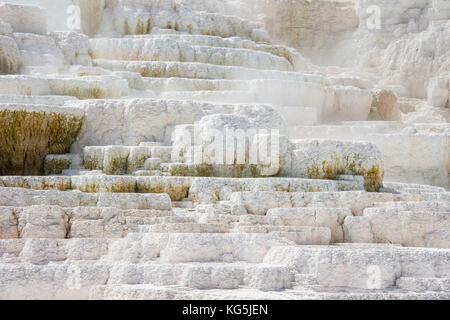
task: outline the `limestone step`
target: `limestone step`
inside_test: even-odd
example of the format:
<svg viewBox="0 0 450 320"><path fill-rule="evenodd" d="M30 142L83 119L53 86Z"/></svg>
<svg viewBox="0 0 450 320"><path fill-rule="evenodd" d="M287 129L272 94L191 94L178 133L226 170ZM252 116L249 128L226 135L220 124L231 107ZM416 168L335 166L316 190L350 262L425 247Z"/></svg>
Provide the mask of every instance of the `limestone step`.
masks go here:
<svg viewBox="0 0 450 320"><path fill-rule="evenodd" d="M348 205L361 215L363 210L368 203L372 206L381 201L389 203L393 201L413 201L412 206L417 201L435 201L439 202L448 201L450 193L426 193L414 195L410 194L372 193L367 194L363 192L350 193L318 192L320 190L342 190L344 186L351 187L351 183L343 181L312 180L296 178L264 178L250 179L176 177L143 177L94 175L90 176L76 176L18 177L6 176L0 177L0 186L4 188L24 188L40 190L75 190L95 192L119 192L168 193L173 201L182 201L189 193L189 198L196 203L214 203L221 200L229 200L233 192L252 190L259 190L273 196L283 191L289 191L289 193L298 193L299 191L314 192L313 194L306 193L307 197L304 201L294 205L302 207L312 205L311 201L321 206L326 206L322 202L329 203L331 207L339 207L339 200L343 207ZM358 197L362 201L360 206L352 202L351 197ZM247 202L244 192L243 205ZM358 184L354 184L355 188L359 190ZM295 200L296 201L300 195L296 195ZM238 196L235 196L234 204ZM253 193L249 192L248 197ZM270 189L275 191L270 193Z"/></svg>
<svg viewBox="0 0 450 320"><path fill-rule="evenodd" d="M107 265L101 265L86 263L63 264L59 263L45 265L23 264L12 264L0 264L0 274L2 274L0 281L0 285L2 289L0 292L0 299L9 300L19 299L28 300L44 300L48 299L77 300L89 299L89 289L94 286L104 285L108 280L108 273L109 269Z"/></svg>
<svg viewBox="0 0 450 320"><path fill-rule="evenodd" d="M402 188L403 192L413 194L431 193L446 192L446 188L437 187L435 188L421 188L423 187L415 188L413 187L409 188L407 187L403 189Z"/></svg>
<svg viewBox="0 0 450 320"><path fill-rule="evenodd" d="M15 294L20 295L27 289L27 297L32 298L39 289L47 288L45 297L62 297L70 293L74 297L84 298L87 291L92 288L97 294L116 291L121 298L129 290L143 290L149 292L157 286L163 291L176 287L179 294L193 293L191 289L210 289L202 294L227 297L226 293L216 289L246 289L247 295L251 288L257 289L252 296L263 297L265 291L272 291L269 295L277 294L273 291L278 291L281 297L335 298L343 295L350 299L378 299L384 297L391 299L432 297L443 298L442 294L447 292L448 269L445 272L445 262L448 258L448 250L419 249L391 247L361 247L355 246L349 251L349 247L272 247L264 264L254 264L242 262L232 263L141 263L137 264L104 262L93 264L88 261L104 256L107 249L103 240L92 243L92 239L66 240L45 240L4 240L0 242L2 257L0 268L2 275L2 299ZM402 276L395 283L397 287L367 287L367 283L371 283L368 278L361 281L364 285L360 288L358 279L346 279L345 288L342 287L330 273L342 272L342 269L336 270L320 269L323 258L318 258L319 264L303 262L311 258L311 254L329 254L334 252L340 253L334 256L334 264L343 263L350 269L344 276L353 277L356 269L363 268L356 273L365 275L364 264L360 264L361 259L371 258L365 263L372 263L376 260L389 258L394 254L399 260L400 264L392 269L387 266L399 263L388 259L380 267L381 271L389 273L388 280L382 279L380 284L391 283L391 273L401 272ZM272 252L300 253L295 260L277 260L279 264L272 264ZM419 285L423 288L425 283L428 291L427 295L413 293ZM65 257L71 258L71 264L48 263L52 261L64 261ZM319 273L304 273L306 269L314 271L319 266ZM92 245L96 249L87 254L88 245ZM238 290L228 293L232 295L240 295ZM292 268L296 268L302 273L295 273ZM42 247L48 248L42 256ZM374 274L370 269L366 277ZM348 293L348 288L353 288L352 293ZM167 296L160 294L159 299ZM5 248L8 252L5 260ZM433 280L417 279L421 277ZM195 291L196 296L202 292ZM102 296L111 298L115 296Z"/></svg>
<svg viewBox="0 0 450 320"><path fill-rule="evenodd" d="M416 207L412 207L411 211L403 211L403 209L393 208L365 208L363 217L346 217L344 224L344 229L348 238L351 242L357 242L398 243L405 246L416 247L450 248L450 239L449 235L450 225L450 212L449 208L444 208L449 204L444 202L441 212L433 211L435 203L423 206L419 203Z"/></svg>
<svg viewBox="0 0 450 320"><path fill-rule="evenodd" d="M74 64L87 65L91 64L91 59L89 55L89 45L88 38L80 33L70 32L60 32L56 31L48 32L40 32L40 34L36 34L31 31L19 30L22 32L14 32L14 38L21 52L23 64L21 70L23 72L32 72L35 70L39 70L45 73L52 74L56 74L66 65ZM45 29L46 21L43 21Z"/></svg>
<svg viewBox="0 0 450 320"><path fill-rule="evenodd" d="M147 225L179 221L180 219L172 219L172 211L168 210L123 210L114 208L94 207L85 207L67 208L56 206L35 205L27 207L0 207L0 239L17 238L111 238L124 237L127 233L137 231L140 225ZM189 221L187 218L182 221Z"/></svg>
<svg viewBox="0 0 450 320"><path fill-rule="evenodd" d="M37 96L43 95L70 96L80 99L90 99L119 98L123 95L126 95L128 91L128 82L124 79L113 76L97 76L75 77L39 75L0 75L0 94L14 95Z"/></svg>
<svg viewBox="0 0 450 320"><path fill-rule="evenodd" d="M450 192L446 191L447 192L424 192L419 195L423 196L426 201L444 202L448 202L450 198Z"/></svg>
<svg viewBox="0 0 450 320"><path fill-rule="evenodd" d="M442 198L442 201L425 201L417 202L413 201L375 202L373 206L377 208L366 209L365 213L376 212L381 212L392 211L396 212L405 211L422 212L428 210L434 212L446 212L450 211L450 203ZM445 195L448 193L438 193L438 195Z"/></svg>
<svg viewBox="0 0 450 320"><path fill-rule="evenodd" d="M169 177L159 176L149 177L143 176L139 177L129 176L77 176L72 178L72 189L88 192L137 192L141 194L149 193L168 194L172 200L178 201L184 199L188 195L188 191L193 179L189 177Z"/></svg>
<svg viewBox="0 0 450 320"><path fill-rule="evenodd" d="M239 216L233 215L232 215L225 213L206 212L207 213L203 213L199 214L198 218L197 218L200 223L212 223L225 224L229 225L229 228L232 229L234 228L236 224L239 220Z"/></svg>
<svg viewBox="0 0 450 320"><path fill-rule="evenodd" d="M94 76L96 76L113 75L114 73L109 70L108 70L90 65L71 65L73 66L69 66L67 70L65 70L65 71L67 75L71 75L75 77Z"/></svg>
<svg viewBox="0 0 450 320"><path fill-rule="evenodd" d="M288 130L291 130L292 126L301 124L306 125L312 125L320 123L322 120L318 111L317 107L306 107L295 105L291 106L291 105L285 106L274 106L274 108L280 115L285 122L289 126Z"/></svg>
<svg viewBox="0 0 450 320"><path fill-rule="evenodd" d="M244 80L263 79L303 81L307 78L313 79L319 83L323 82L322 76L318 75L306 75L299 73L285 71L269 70L261 70L235 66L224 66L212 64L189 62L140 61L108 60L102 59L94 59L94 65L110 70L117 71L123 71L138 72L144 77L171 78L169 77L202 79L237 79Z"/></svg>
<svg viewBox="0 0 450 320"><path fill-rule="evenodd" d="M3 187L5 192L8 192L8 188L22 188L38 190L47 190L72 191L66 194L84 194L89 195L100 192L109 193L107 192L128 194L138 193L137 197L142 196L146 193L167 194L175 201L180 201L187 197L189 189L194 179L193 177L173 177L151 176L116 176L100 175L93 171L92 174L69 176L0 176L0 187ZM77 193L73 191L81 191Z"/></svg>
<svg viewBox="0 0 450 320"><path fill-rule="evenodd" d="M177 286L171 287L147 285L115 285L113 286L101 286L93 287L90 292L90 299L123 300L129 299L138 300L189 300L193 299L208 300L247 300L251 299L264 300L372 300L449 300L450 294L443 292L430 292L424 293L400 292L384 290L356 292L350 293L346 291L336 292L324 292L291 290L263 292L259 290L246 288L225 290L224 289L208 290L196 290L184 288Z"/></svg>
<svg viewBox="0 0 450 320"><path fill-rule="evenodd" d="M55 176L0 176L0 187L7 188L22 188L40 190L46 190L46 189L63 191L71 189L71 177Z"/></svg>
<svg viewBox="0 0 450 320"><path fill-rule="evenodd" d="M384 185L387 189L388 188L395 190L398 192L411 193L418 193L416 194L425 193L442 193L447 191L445 188L427 185L413 184L396 183L387 181L387 183L385 180Z"/></svg>
<svg viewBox="0 0 450 320"><path fill-rule="evenodd" d="M54 105L40 104L32 104L10 103L5 103L0 105L0 110L22 111L27 112L38 112L53 113L78 116L82 116L83 112L78 107L71 105L58 106Z"/></svg>
<svg viewBox="0 0 450 320"><path fill-rule="evenodd" d="M340 195L337 191L350 190L363 190L362 184L357 181L333 180L320 180L296 178L275 177L269 178L219 178L195 178L189 191L189 198L195 203L210 204L222 200L229 201L234 192L262 192L264 196L266 191L269 196L271 191L275 193L280 192L286 192L290 193L301 192L311 192L316 193L336 191L336 195ZM233 202L237 202L236 198Z"/></svg>
<svg viewBox="0 0 450 320"><path fill-rule="evenodd" d="M173 208L181 208L186 209L193 208L194 206L194 204L190 201L186 199L181 200L183 201L172 201L172 204Z"/></svg>
<svg viewBox="0 0 450 320"><path fill-rule="evenodd" d="M176 125L192 124L207 116L221 114L231 117L250 117L253 128L276 129L282 134L285 132L283 120L271 106L259 104L226 104L189 101L150 99L137 99L103 100L82 100L69 106L86 111L83 121L83 127L76 142L72 146L71 151L81 153L84 147L89 146L136 146L143 142L153 141L158 142L167 142L165 147L161 147L163 151L170 142L171 133ZM123 117L117 117L117 114L123 114ZM157 155L151 155L155 157L162 157Z"/></svg>
<svg viewBox="0 0 450 320"><path fill-rule="evenodd" d="M244 80L228 79L206 79L184 78L180 77L176 78L166 78L162 77L154 78L143 78L146 84L146 88L154 91L159 94L163 93L167 95L171 94L175 94L180 91L185 92L198 91L202 92L217 91L247 91L255 93L255 101L271 101L269 98L281 100L278 104L288 104L296 105L295 99L301 99L301 101L307 101L308 97L312 101L310 106L315 107L321 103L320 98L324 91L322 84L323 80L313 75L312 76L304 75L303 79L299 80L265 79ZM307 96L313 89L315 94ZM284 99L288 99L286 103Z"/></svg>
<svg viewBox="0 0 450 320"><path fill-rule="evenodd" d="M4 94L0 94L0 103L23 104L47 105L62 106L68 101L75 100L78 98L70 96L44 95L24 95Z"/></svg>
<svg viewBox="0 0 450 320"><path fill-rule="evenodd" d="M392 182L400 182L414 184L428 184L440 187L448 188L448 181L446 173L448 172L449 164L448 158L449 150L449 139L447 133L418 131L413 127L405 127L400 124L386 127L377 125L360 127L360 125L351 127L341 126L301 126L290 130L294 138L309 139L315 138L320 139L325 139L330 138L351 141L357 140L370 142L376 145L383 155L385 170L385 180ZM435 156L431 159L425 155L434 154ZM411 190L415 192L421 190ZM429 151L424 152L425 149Z"/></svg>
<svg viewBox="0 0 450 320"><path fill-rule="evenodd" d="M253 288L264 291L277 290L282 290L291 287L292 276L288 268L281 266L259 264L241 263L179 263L175 264L157 263L157 264L114 264L110 271L110 277L106 286L145 284L159 286L177 286L195 289L226 289Z"/></svg>
<svg viewBox="0 0 450 320"><path fill-rule="evenodd" d="M306 298L312 299L327 300L448 300L450 294L446 293L436 292L425 293L399 292L394 290L390 291L382 291L378 290L375 292L351 292L353 293L345 292L321 292L309 294L305 294ZM297 296L297 299L305 299L302 294L298 295L294 294L291 299L296 299L295 296Z"/></svg>
<svg viewBox="0 0 450 320"><path fill-rule="evenodd" d="M189 35L190 33L176 30L171 28L163 28L155 27L150 30L150 33L146 34L126 35L123 36L128 37L139 37L153 35Z"/></svg>
<svg viewBox="0 0 450 320"><path fill-rule="evenodd" d="M166 173L159 170L138 170L134 172L133 175L138 176L170 176L170 175Z"/></svg>
<svg viewBox="0 0 450 320"><path fill-rule="evenodd" d="M61 174L50 174L53 176L73 176L92 175L106 175L100 170L87 170L84 168L75 168L61 170Z"/></svg>
<svg viewBox="0 0 450 320"><path fill-rule="evenodd" d="M246 3L238 2L233 2L231 6L219 0L198 0L194 1L188 0L186 1L178 2L182 7L180 8L191 10L198 12L219 13L223 15L227 15L236 16L245 19L247 19L251 22L253 22L255 18L253 13L254 7ZM167 9L172 3L168 4L160 4L161 7ZM256 26L258 22L254 22ZM179 7L175 7L175 9Z"/></svg>
<svg viewBox="0 0 450 320"><path fill-rule="evenodd" d="M229 66L238 66L250 68L286 71L292 71L292 65L284 58L265 52L246 49L216 47L193 45L186 42L179 42L175 39L165 38L134 38L98 39L90 39L92 54L93 59L154 61L168 61L204 63Z"/></svg>
<svg viewBox="0 0 450 320"><path fill-rule="evenodd" d="M257 43L253 41L236 37L223 38L218 36L182 34L150 34L146 35L131 35L125 36L125 38L138 39L168 39L185 42L195 46L221 47L224 48L249 49L251 50L267 52L277 56L283 57L293 64L294 64L296 53L293 49L280 45Z"/></svg>
<svg viewBox="0 0 450 320"><path fill-rule="evenodd" d="M345 121L341 122L325 124L316 126L309 126L299 125L294 128L293 134L299 138L326 138L330 136L335 136L337 139L346 140L368 136L372 134L439 134L448 135L448 126L444 123L429 124L396 122L392 121Z"/></svg>
<svg viewBox="0 0 450 320"><path fill-rule="evenodd" d="M107 261L126 261L136 263L141 263L151 261L157 261L169 263L196 262L236 262L238 261L256 263L261 262L271 246L288 245L293 245L293 242L273 234L249 234L225 233L129 233L125 238L116 240L109 245L109 249Z"/></svg>
<svg viewBox="0 0 450 320"><path fill-rule="evenodd" d="M143 166L144 170L157 170L161 167L160 166L162 159L160 158L147 158L145 161Z"/></svg>
<svg viewBox="0 0 450 320"><path fill-rule="evenodd" d="M74 107L39 105L15 104L0 104L0 124L1 132L0 147L2 156L0 159L0 175L43 175L44 161L46 154L63 153L68 152L72 143L76 140L76 136L82 125L83 111Z"/></svg>
<svg viewBox="0 0 450 320"><path fill-rule="evenodd" d="M241 263L225 264L158 264L136 265L74 263L70 264L55 264L43 265L21 264L0 264L0 273L5 275L0 281L2 288L0 299L65 299L70 300L89 299L89 290L103 292L108 291L112 288L125 287L145 287L149 289L155 284L164 285L165 288L177 288L181 292L185 290L223 288L221 289L256 288L253 290L278 290L290 286L290 279L285 267L257 265ZM136 285L137 279L147 284Z"/></svg>
<svg viewBox="0 0 450 320"><path fill-rule="evenodd" d="M447 278L449 273L446 263L450 254L450 250L443 249L410 248L394 246L371 246L332 246L275 247L271 248L264 259L264 263L273 263L279 265L288 265L295 268L298 273L314 275L319 285L326 287L342 287L367 290L372 289L384 290L394 286L397 278L402 277L420 277Z"/></svg>
<svg viewBox="0 0 450 320"><path fill-rule="evenodd" d="M160 81L152 80L147 82L151 89L153 84L169 87L169 91L160 93L159 98L167 99L205 101L225 103L253 103L258 102L272 105L287 121L293 127L292 131L294 138L301 125L310 125L320 122L328 122L330 118L354 119L364 120L367 116L366 112L370 106L371 95L369 91L350 87L326 87L319 83L287 80L281 81L269 79L251 80L241 86L237 87L237 83L246 82L241 80L229 80L225 83L194 79L194 83L190 83L186 78L181 81L174 81L167 84L167 81ZM304 121L303 117L312 118L313 121ZM360 103L357 107L353 99L358 99ZM161 91L161 86L155 88Z"/></svg>
<svg viewBox="0 0 450 320"><path fill-rule="evenodd" d="M396 286L404 290L412 292L437 291L450 292L450 278L420 278L406 277L402 277L396 280Z"/></svg>
<svg viewBox="0 0 450 320"><path fill-rule="evenodd" d="M78 221L71 221L71 227L69 235L68 233L68 238L108 238L108 239L125 237L128 233L151 232L148 230L154 230L157 225L165 226L175 224L186 224L194 222L193 218L173 216L168 216L166 217L152 217L148 218L132 217L126 217L123 219L118 219L116 223L112 222L92 221L88 219L82 219Z"/></svg>
<svg viewBox="0 0 450 320"><path fill-rule="evenodd" d="M219 177L242 178L254 178L267 176L262 173L256 166L252 167L251 165L226 165L221 164L217 165L203 164L191 164L179 162L173 162L169 163L161 163L160 168L161 171L171 176L202 177Z"/></svg>
<svg viewBox="0 0 450 320"><path fill-rule="evenodd" d="M335 192L331 191L317 192L265 192L267 191L251 192L245 191L243 192L233 192L230 198L231 201L244 206L249 214L265 215L269 209L280 208L322 207L337 208L350 208L353 214L359 216L363 215L363 210L372 206L376 202L409 201L423 201L428 199L423 195L380 193L370 193L358 191L347 191Z"/></svg>
<svg viewBox="0 0 450 320"><path fill-rule="evenodd" d="M400 122L387 122L383 121L371 122L355 122L343 122L339 124L325 124L314 126L300 125L293 128L292 135L294 138L303 139L309 138L313 139L318 138L327 138L334 137L337 139L350 139L355 140L355 138L362 137L369 134L373 134L377 133L380 134L399 133L406 127Z"/></svg>
<svg viewBox="0 0 450 320"><path fill-rule="evenodd" d="M94 170L102 170L107 174L115 175L126 174L130 174L140 169L149 170L157 170L161 161L170 161L172 152L172 147L168 146L91 146L83 148L83 152L84 164L87 169Z"/></svg>
<svg viewBox="0 0 450 320"><path fill-rule="evenodd" d="M160 98L166 99L179 100L191 100L212 102L235 103L248 103L256 100L253 98L257 95L246 91L240 90L218 91L209 91L173 91L165 92L160 95Z"/></svg>
<svg viewBox="0 0 450 320"><path fill-rule="evenodd" d="M144 147L159 147L157 146L163 147L164 145L162 143L158 142L153 142L149 141L151 142L141 142L139 145L139 146Z"/></svg>
<svg viewBox="0 0 450 320"><path fill-rule="evenodd" d="M298 287L302 288L303 287L317 285L317 279L313 276L315 275L305 274L295 274L294 282L293 284L293 288Z"/></svg>
<svg viewBox="0 0 450 320"><path fill-rule="evenodd" d="M414 128L420 132L432 132L445 133L445 134L449 135L450 131L450 124L448 123L412 123L414 124L410 124L415 127Z"/></svg>
<svg viewBox="0 0 450 320"><path fill-rule="evenodd" d="M331 241L331 232L329 228L319 227L295 226L279 226L261 225L257 226L247 225L242 225L238 224L235 228L234 231L238 233L265 233L274 234L288 239L292 241L298 245L329 245Z"/></svg>
<svg viewBox="0 0 450 320"><path fill-rule="evenodd" d="M46 265L54 263L62 263L66 261L73 261L94 262L98 260L108 253L108 240L99 238L85 238L77 239L8 239L0 241L0 264L7 264L21 263L39 265Z"/></svg>
<svg viewBox="0 0 450 320"><path fill-rule="evenodd" d="M163 99L184 100L190 100L210 102L229 103L233 104L242 103L241 104L259 102L265 104L270 104L274 106L278 112L280 112L284 119L289 121L291 125L307 124L309 123L301 120L305 117L314 119L314 121L310 121L309 124L315 124L318 120L318 112L324 100L324 94L323 87L316 85L307 84L311 91L317 89L320 93L314 96L310 91L309 95L303 93L299 82L297 88L292 92L288 86L276 93L273 87L270 96L258 88L252 88L247 91L240 90L218 91L173 91L162 93L159 97ZM294 119L289 119L289 116L294 116Z"/></svg>
<svg viewBox="0 0 450 320"><path fill-rule="evenodd" d="M77 78L68 78L61 76L62 77L48 78L49 86L52 94L59 95L73 96L79 99L103 99L108 98L112 99L119 98L123 95L127 95L128 89L128 82L124 79L113 76L88 76Z"/></svg>
<svg viewBox="0 0 450 320"><path fill-rule="evenodd" d="M403 116L403 121L406 123L412 123L410 124L419 123L438 123L443 124L448 123L449 115L445 108L439 108L431 105L425 100L416 100L411 104L401 104L400 106L403 108L407 108L406 112Z"/></svg>
<svg viewBox="0 0 450 320"><path fill-rule="evenodd" d="M329 228L331 232L331 241L334 243L344 242L344 231L343 227L346 217L353 216L352 211L348 208L343 209L337 208L325 208L315 207L313 208L281 208L269 209L265 217L266 221L276 226L298 226L321 227ZM241 217L241 222L245 223L247 216Z"/></svg>
<svg viewBox="0 0 450 320"><path fill-rule="evenodd" d="M168 233L163 231L166 229L169 230L174 230L178 227L179 230L185 229L189 229L191 226L196 224L196 220L195 217L185 216L170 216L160 219L152 221L152 223L148 223L140 225L135 229L134 233ZM177 232L180 233L192 233L190 232ZM191 232L194 233L203 233L199 231L199 232ZM195 226L191 228L195 230ZM170 231L170 232L178 233L174 231ZM204 230L208 230L205 227ZM202 228L197 228L200 230ZM208 231L204 233L209 233Z"/></svg>
<svg viewBox="0 0 450 320"><path fill-rule="evenodd" d="M127 12L129 4L125 3L120 3L114 12L107 17L115 22L112 27L116 32L122 35L147 34L152 28L167 29L172 29L178 33L183 32L191 34L210 35L218 36L226 38L228 37L237 36L258 41L268 41L268 34L263 30L263 26L260 22L255 22L232 15L224 15L216 12L212 13L203 11L195 11L185 7L182 9L167 7L163 9L167 12L163 15L160 14L162 8L143 8L141 12L132 11L129 16L117 12ZM101 33L97 36L104 36Z"/></svg>
<svg viewBox="0 0 450 320"><path fill-rule="evenodd" d="M142 227L139 231L141 232L158 233L225 233L229 232L229 227L224 224L216 224L194 223L172 223L168 224L162 224Z"/></svg>
<svg viewBox="0 0 450 320"><path fill-rule="evenodd" d="M61 155L46 155L44 163L44 175L62 174L64 170L80 168L83 166L83 158L81 154L63 154Z"/></svg>
<svg viewBox="0 0 450 320"><path fill-rule="evenodd" d="M344 219L349 216L352 217L352 213L350 209L326 208L315 207L313 208L269 209L266 216L248 215L239 216L239 223L236 224L236 228L246 230L249 232L258 228L273 230L283 228L288 230L299 228L328 228L330 231L330 243L342 243L347 236L344 226Z"/></svg>
<svg viewBox="0 0 450 320"><path fill-rule="evenodd" d="M362 188L358 182L341 180L315 180L296 178L248 178L244 179L234 178L206 178L184 177L151 177L117 176L98 175L71 176L41 176L37 177L17 176L6 176L0 177L0 186L14 188L26 188L40 190L78 190L84 192L109 192L168 193L173 201L182 201L189 194L189 198L196 203L211 203L222 200L229 200L232 192L251 190L259 190L263 191L276 190L294 192L304 191L308 192L319 192L329 190L361 190ZM424 199L425 195L414 197L405 195L404 199Z"/></svg>
<svg viewBox="0 0 450 320"><path fill-rule="evenodd" d="M80 206L89 207L113 207L121 209L146 209L167 210L171 210L171 202L170 198L167 194L163 193L158 194L154 193L145 194L133 193L89 193L72 190L68 191L46 190L36 190L20 188L0 187L0 206L6 206L17 207L37 205L57 205L63 207L76 207Z"/></svg>

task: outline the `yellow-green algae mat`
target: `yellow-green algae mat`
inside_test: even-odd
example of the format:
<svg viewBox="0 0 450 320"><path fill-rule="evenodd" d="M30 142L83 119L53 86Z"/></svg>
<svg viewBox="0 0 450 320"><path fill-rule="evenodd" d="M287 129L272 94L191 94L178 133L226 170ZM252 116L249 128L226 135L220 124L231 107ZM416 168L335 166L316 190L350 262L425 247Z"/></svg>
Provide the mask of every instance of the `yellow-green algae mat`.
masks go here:
<svg viewBox="0 0 450 320"><path fill-rule="evenodd" d="M49 154L60 154L69 152L72 145L81 129L82 121L82 116L64 112L47 111L11 109L5 108L0 110L0 175L42 175L45 157Z"/></svg>

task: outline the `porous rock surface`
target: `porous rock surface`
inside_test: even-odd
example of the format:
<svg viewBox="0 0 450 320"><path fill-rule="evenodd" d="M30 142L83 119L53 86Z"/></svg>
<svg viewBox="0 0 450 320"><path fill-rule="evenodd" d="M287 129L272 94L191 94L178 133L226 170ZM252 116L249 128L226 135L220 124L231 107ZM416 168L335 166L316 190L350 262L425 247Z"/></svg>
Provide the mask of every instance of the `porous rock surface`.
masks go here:
<svg viewBox="0 0 450 320"><path fill-rule="evenodd" d="M450 207L449 176L450 165L449 88L449 8L446 0L396 1L260 0L71 0L57 1L23 0L0 3L0 299L450 299ZM76 30L63 30L66 23L53 18L44 10L63 8L62 16L69 5L79 6L80 24ZM378 23L373 9L380 8L381 18Z"/></svg>

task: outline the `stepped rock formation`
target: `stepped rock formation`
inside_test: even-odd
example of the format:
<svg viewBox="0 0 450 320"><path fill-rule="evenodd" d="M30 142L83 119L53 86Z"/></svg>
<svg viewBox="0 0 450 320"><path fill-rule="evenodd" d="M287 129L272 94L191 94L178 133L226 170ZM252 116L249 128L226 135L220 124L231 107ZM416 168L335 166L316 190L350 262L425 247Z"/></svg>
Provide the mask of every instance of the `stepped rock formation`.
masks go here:
<svg viewBox="0 0 450 320"><path fill-rule="evenodd" d="M450 299L450 128L449 121L450 9L446 0L363 1L293 0L67 0L61 1L19 0L0 4L0 299Z"/></svg>

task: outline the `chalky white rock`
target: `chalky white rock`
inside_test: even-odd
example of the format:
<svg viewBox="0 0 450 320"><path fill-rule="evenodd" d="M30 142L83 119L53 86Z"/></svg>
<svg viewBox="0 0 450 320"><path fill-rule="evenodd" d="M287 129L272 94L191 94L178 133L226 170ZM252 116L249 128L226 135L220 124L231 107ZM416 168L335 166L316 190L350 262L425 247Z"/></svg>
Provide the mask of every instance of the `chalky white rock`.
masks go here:
<svg viewBox="0 0 450 320"><path fill-rule="evenodd" d="M450 72L449 9L446 0L397 1L369 0L383 12L379 22L367 10L367 2L315 0L161 0L63 0L51 7L44 0L18 0L0 4L0 299L450 299L450 175L449 76ZM79 26L67 14L69 5L80 6Z"/></svg>

